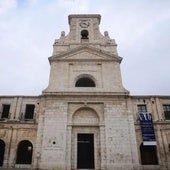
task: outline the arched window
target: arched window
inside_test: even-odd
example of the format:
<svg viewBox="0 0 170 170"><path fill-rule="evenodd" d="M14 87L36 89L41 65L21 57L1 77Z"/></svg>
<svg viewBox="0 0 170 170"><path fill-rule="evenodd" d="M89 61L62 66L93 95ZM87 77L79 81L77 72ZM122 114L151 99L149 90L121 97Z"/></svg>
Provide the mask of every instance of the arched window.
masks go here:
<svg viewBox="0 0 170 170"><path fill-rule="evenodd" d="M82 30L81 33L81 39L88 39L88 31L86 30Z"/></svg>
<svg viewBox="0 0 170 170"><path fill-rule="evenodd" d="M93 80L92 79L87 77L85 77L78 79L78 80L75 85L77 87L95 87L96 86Z"/></svg>
<svg viewBox="0 0 170 170"><path fill-rule="evenodd" d="M18 145L17 154L16 164L31 164L32 162L32 158L33 146L31 142L27 140L25 140L21 141Z"/></svg>
<svg viewBox="0 0 170 170"><path fill-rule="evenodd" d="M157 165L158 163L157 153L156 146L146 146L142 144L144 143L141 143L140 147L141 161L142 165Z"/></svg>
<svg viewBox="0 0 170 170"><path fill-rule="evenodd" d="M4 141L0 139L0 166L3 166L4 157L5 147L5 142Z"/></svg>

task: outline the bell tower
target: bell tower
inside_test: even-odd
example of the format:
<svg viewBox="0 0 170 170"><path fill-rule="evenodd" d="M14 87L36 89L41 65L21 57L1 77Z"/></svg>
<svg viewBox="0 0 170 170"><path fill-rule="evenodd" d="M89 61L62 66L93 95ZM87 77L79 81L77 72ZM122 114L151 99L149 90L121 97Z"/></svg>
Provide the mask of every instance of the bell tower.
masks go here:
<svg viewBox="0 0 170 170"><path fill-rule="evenodd" d="M55 40L53 47L53 53L49 60L51 65L51 69L49 83L48 87L43 91L44 94L48 93L71 92L86 92L90 93L95 92L101 92L121 94L128 94L128 91L123 87L122 82L120 69L120 65L122 58L118 56L117 49L117 45L114 40L109 37L108 31L105 31L103 36L100 32L99 27L101 16L97 14L90 14L88 15L69 15L68 19L69 21L70 31L67 36L62 30L60 38ZM86 82L90 82L95 85L92 87ZM81 86L78 85L81 79Z"/></svg>
<svg viewBox="0 0 170 170"><path fill-rule="evenodd" d="M101 16L97 14L68 15L70 30L67 35L62 30L60 38L55 40L53 47L53 52L49 60L51 67L48 87L42 92L40 105L40 110L38 126L36 151L41 154L39 165L40 169L44 169L75 170L80 169L109 170L131 170L138 166L138 158L133 117L130 112L128 106L128 102L129 92L123 87L120 68L120 64L122 59L117 52L117 46L114 39L111 39L107 31L104 32L104 35L100 33L99 27Z"/></svg>
<svg viewBox="0 0 170 170"><path fill-rule="evenodd" d="M69 15L69 19L70 31L71 39L79 43L83 42L94 43L95 43L95 39L100 35L99 28L100 20L101 16L100 15L96 15L92 14L94 15Z"/></svg>

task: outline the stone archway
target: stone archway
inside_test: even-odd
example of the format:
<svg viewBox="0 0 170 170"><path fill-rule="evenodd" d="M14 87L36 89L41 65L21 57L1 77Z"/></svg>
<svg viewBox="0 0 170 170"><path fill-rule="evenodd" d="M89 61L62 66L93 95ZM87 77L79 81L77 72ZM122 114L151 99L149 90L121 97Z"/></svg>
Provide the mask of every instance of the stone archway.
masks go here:
<svg viewBox="0 0 170 170"><path fill-rule="evenodd" d="M92 109L87 107L84 107L79 109L73 114L72 119L72 124L76 126L89 125L87 126L92 125L94 126L94 125L98 126L99 124L99 118L96 112Z"/></svg>
<svg viewBox="0 0 170 170"><path fill-rule="evenodd" d="M5 142L4 141L0 139L0 166L3 166L4 157L5 147Z"/></svg>
<svg viewBox="0 0 170 170"><path fill-rule="evenodd" d="M27 140L22 140L24 141L20 141L18 145L17 151L17 155L16 164L31 164L32 162L32 156L33 150L33 146L31 142Z"/></svg>
<svg viewBox="0 0 170 170"><path fill-rule="evenodd" d="M74 169L100 169L100 161L99 163L100 157L100 139L99 122L99 117L95 110L91 108L87 107L82 107L75 111L75 112L72 116L72 123L71 142L71 152L72 150L71 157L72 157L71 164L71 168Z"/></svg>

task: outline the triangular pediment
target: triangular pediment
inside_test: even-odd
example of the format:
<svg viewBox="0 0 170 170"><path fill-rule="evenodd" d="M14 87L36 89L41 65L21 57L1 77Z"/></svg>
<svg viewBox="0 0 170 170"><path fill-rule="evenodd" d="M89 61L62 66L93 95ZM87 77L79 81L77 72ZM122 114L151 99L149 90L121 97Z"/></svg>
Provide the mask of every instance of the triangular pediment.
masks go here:
<svg viewBox="0 0 170 170"><path fill-rule="evenodd" d="M50 61L59 60L110 60L114 61L121 62L122 58L118 56L111 54L108 53L99 49L93 47L85 46L80 46L82 47L75 48L54 56L50 57Z"/></svg>

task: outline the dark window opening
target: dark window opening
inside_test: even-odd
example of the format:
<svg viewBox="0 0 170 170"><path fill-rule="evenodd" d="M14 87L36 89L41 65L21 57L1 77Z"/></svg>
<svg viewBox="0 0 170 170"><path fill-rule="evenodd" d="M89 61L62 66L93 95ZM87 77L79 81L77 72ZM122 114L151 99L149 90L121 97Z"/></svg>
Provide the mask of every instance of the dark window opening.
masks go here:
<svg viewBox="0 0 170 170"><path fill-rule="evenodd" d="M170 105L163 105L163 107L165 118L166 120L170 120Z"/></svg>
<svg viewBox="0 0 170 170"><path fill-rule="evenodd" d="M79 87L95 87L95 85L94 81L89 78L80 78L76 83L76 85L74 86Z"/></svg>
<svg viewBox="0 0 170 170"><path fill-rule="evenodd" d="M25 115L24 119L33 119L34 115L34 113L35 105L31 104L27 104L26 106Z"/></svg>
<svg viewBox="0 0 170 170"><path fill-rule="evenodd" d="M147 108L146 105L137 105L138 111L138 113L142 113L140 112L144 113L142 112L146 113L147 112Z"/></svg>
<svg viewBox="0 0 170 170"><path fill-rule="evenodd" d="M86 30L82 30L81 33L81 39L88 39L88 31Z"/></svg>
<svg viewBox="0 0 170 170"><path fill-rule="evenodd" d="M17 164L31 164L32 162L32 157L33 147L32 143L26 140L22 141L21 141L18 146L17 153L16 165Z"/></svg>
<svg viewBox="0 0 170 170"><path fill-rule="evenodd" d="M157 153L156 146L147 146L143 145L143 142L140 147L141 161L142 165L157 165L158 163Z"/></svg>
<svg viewBox="0 0 170 170"><path fill-rule="evenodd" d="M94 169L94 135L92 134L78 134L77 137L78 141L77 139L77 168L80 169Z"/></svg>
<svg viewBox="0 0 170 170"><path fill-rule="evenodd" d="M5 142L4 141L0 139L0 166L3 166L4 157L5 147Z"/></svg>
<svg viewBox="0 0 170 170"><path fill-rule="evenodd" d="M2 112L1 118L9 118L10 105L6 104L3 104L2 107L3 107Z"/></svg>

